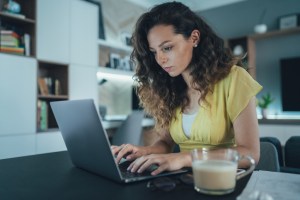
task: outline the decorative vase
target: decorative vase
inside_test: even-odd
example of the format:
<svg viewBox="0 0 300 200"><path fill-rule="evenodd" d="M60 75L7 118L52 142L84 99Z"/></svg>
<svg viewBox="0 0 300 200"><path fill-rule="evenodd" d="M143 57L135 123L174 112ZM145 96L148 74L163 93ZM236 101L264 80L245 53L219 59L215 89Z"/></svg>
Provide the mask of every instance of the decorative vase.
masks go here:
<svg viewBox="0 0 300 200"><path fill-rule="evenodd" d="M257 24L259 25L255 25L254 30L255 33L265 33L267 30L267 25L265 24Z"/></svg>
<svg viewBox="0 0 300 200"><path fill-rule="evenodd" d="M268 111L268 109L264 108L265 109L261 109L262 118L265 119L267 119Z"/></svg>

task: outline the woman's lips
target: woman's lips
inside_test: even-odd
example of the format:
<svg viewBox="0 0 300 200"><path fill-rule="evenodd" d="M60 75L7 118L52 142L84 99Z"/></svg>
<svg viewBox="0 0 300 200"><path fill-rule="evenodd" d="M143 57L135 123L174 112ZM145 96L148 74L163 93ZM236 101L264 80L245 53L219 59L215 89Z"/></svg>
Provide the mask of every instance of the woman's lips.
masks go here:
<svg viewBox="0 0 300 200"><path fill-rule="evenodd" d="M163 68L166 72L170 72L172 69L172 67L165 67Z"/></svg>

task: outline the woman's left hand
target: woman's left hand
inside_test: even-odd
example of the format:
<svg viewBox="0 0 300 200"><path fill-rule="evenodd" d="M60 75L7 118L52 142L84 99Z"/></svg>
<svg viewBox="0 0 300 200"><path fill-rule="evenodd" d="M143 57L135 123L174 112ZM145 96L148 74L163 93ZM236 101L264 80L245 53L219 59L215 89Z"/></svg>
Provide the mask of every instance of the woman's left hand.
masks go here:
<svg viewBox="0 0 300 200"><path fill-rule="evenodd" d="M128 168L129 171L134 172L141 173L153 165L157 165L158 166L155 170L151 172L151 175L156 175L164 171L172 171L180 169L191 165L191 157L189 153L171 153L169 154L153 154L142 156L138 158L133 162L132 162Z"/></svg>

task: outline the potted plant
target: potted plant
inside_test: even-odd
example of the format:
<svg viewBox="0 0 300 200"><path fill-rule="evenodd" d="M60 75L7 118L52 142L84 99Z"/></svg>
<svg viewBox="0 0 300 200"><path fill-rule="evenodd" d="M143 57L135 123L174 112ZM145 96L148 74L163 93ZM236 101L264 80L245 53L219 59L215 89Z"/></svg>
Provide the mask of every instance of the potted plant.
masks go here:
<svg viewBox="0 0 300 200"><path fill-rule="evenodd" d="M269 106L274 100L274 98L272 98L270 93L269 93L262 95L262 96L258 101L258 103L257 101L259 107L261 108L262 116L263 119L266 119L267 115L267 110Z"/></svg>

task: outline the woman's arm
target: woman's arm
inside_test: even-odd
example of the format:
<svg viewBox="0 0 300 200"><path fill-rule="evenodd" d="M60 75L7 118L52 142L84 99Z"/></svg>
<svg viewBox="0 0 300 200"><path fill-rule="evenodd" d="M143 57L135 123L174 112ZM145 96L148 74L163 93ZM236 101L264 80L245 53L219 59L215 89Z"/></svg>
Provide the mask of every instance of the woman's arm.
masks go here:
<svg viewBox="0 0 300 200"><path fill-rule="evenodd" d="M235 134L235 138L237 146L235 149L239 152L240 155L251 155L257 164L258 163L260 156L260 146L259 137L258 124L256 110L256 99L254 96L249 102L247 106L239 115L236 119L233 124ZM246 162L242 161L244 162L239 163L239 167L243 168L247 168L249 166Z"/></svg>

